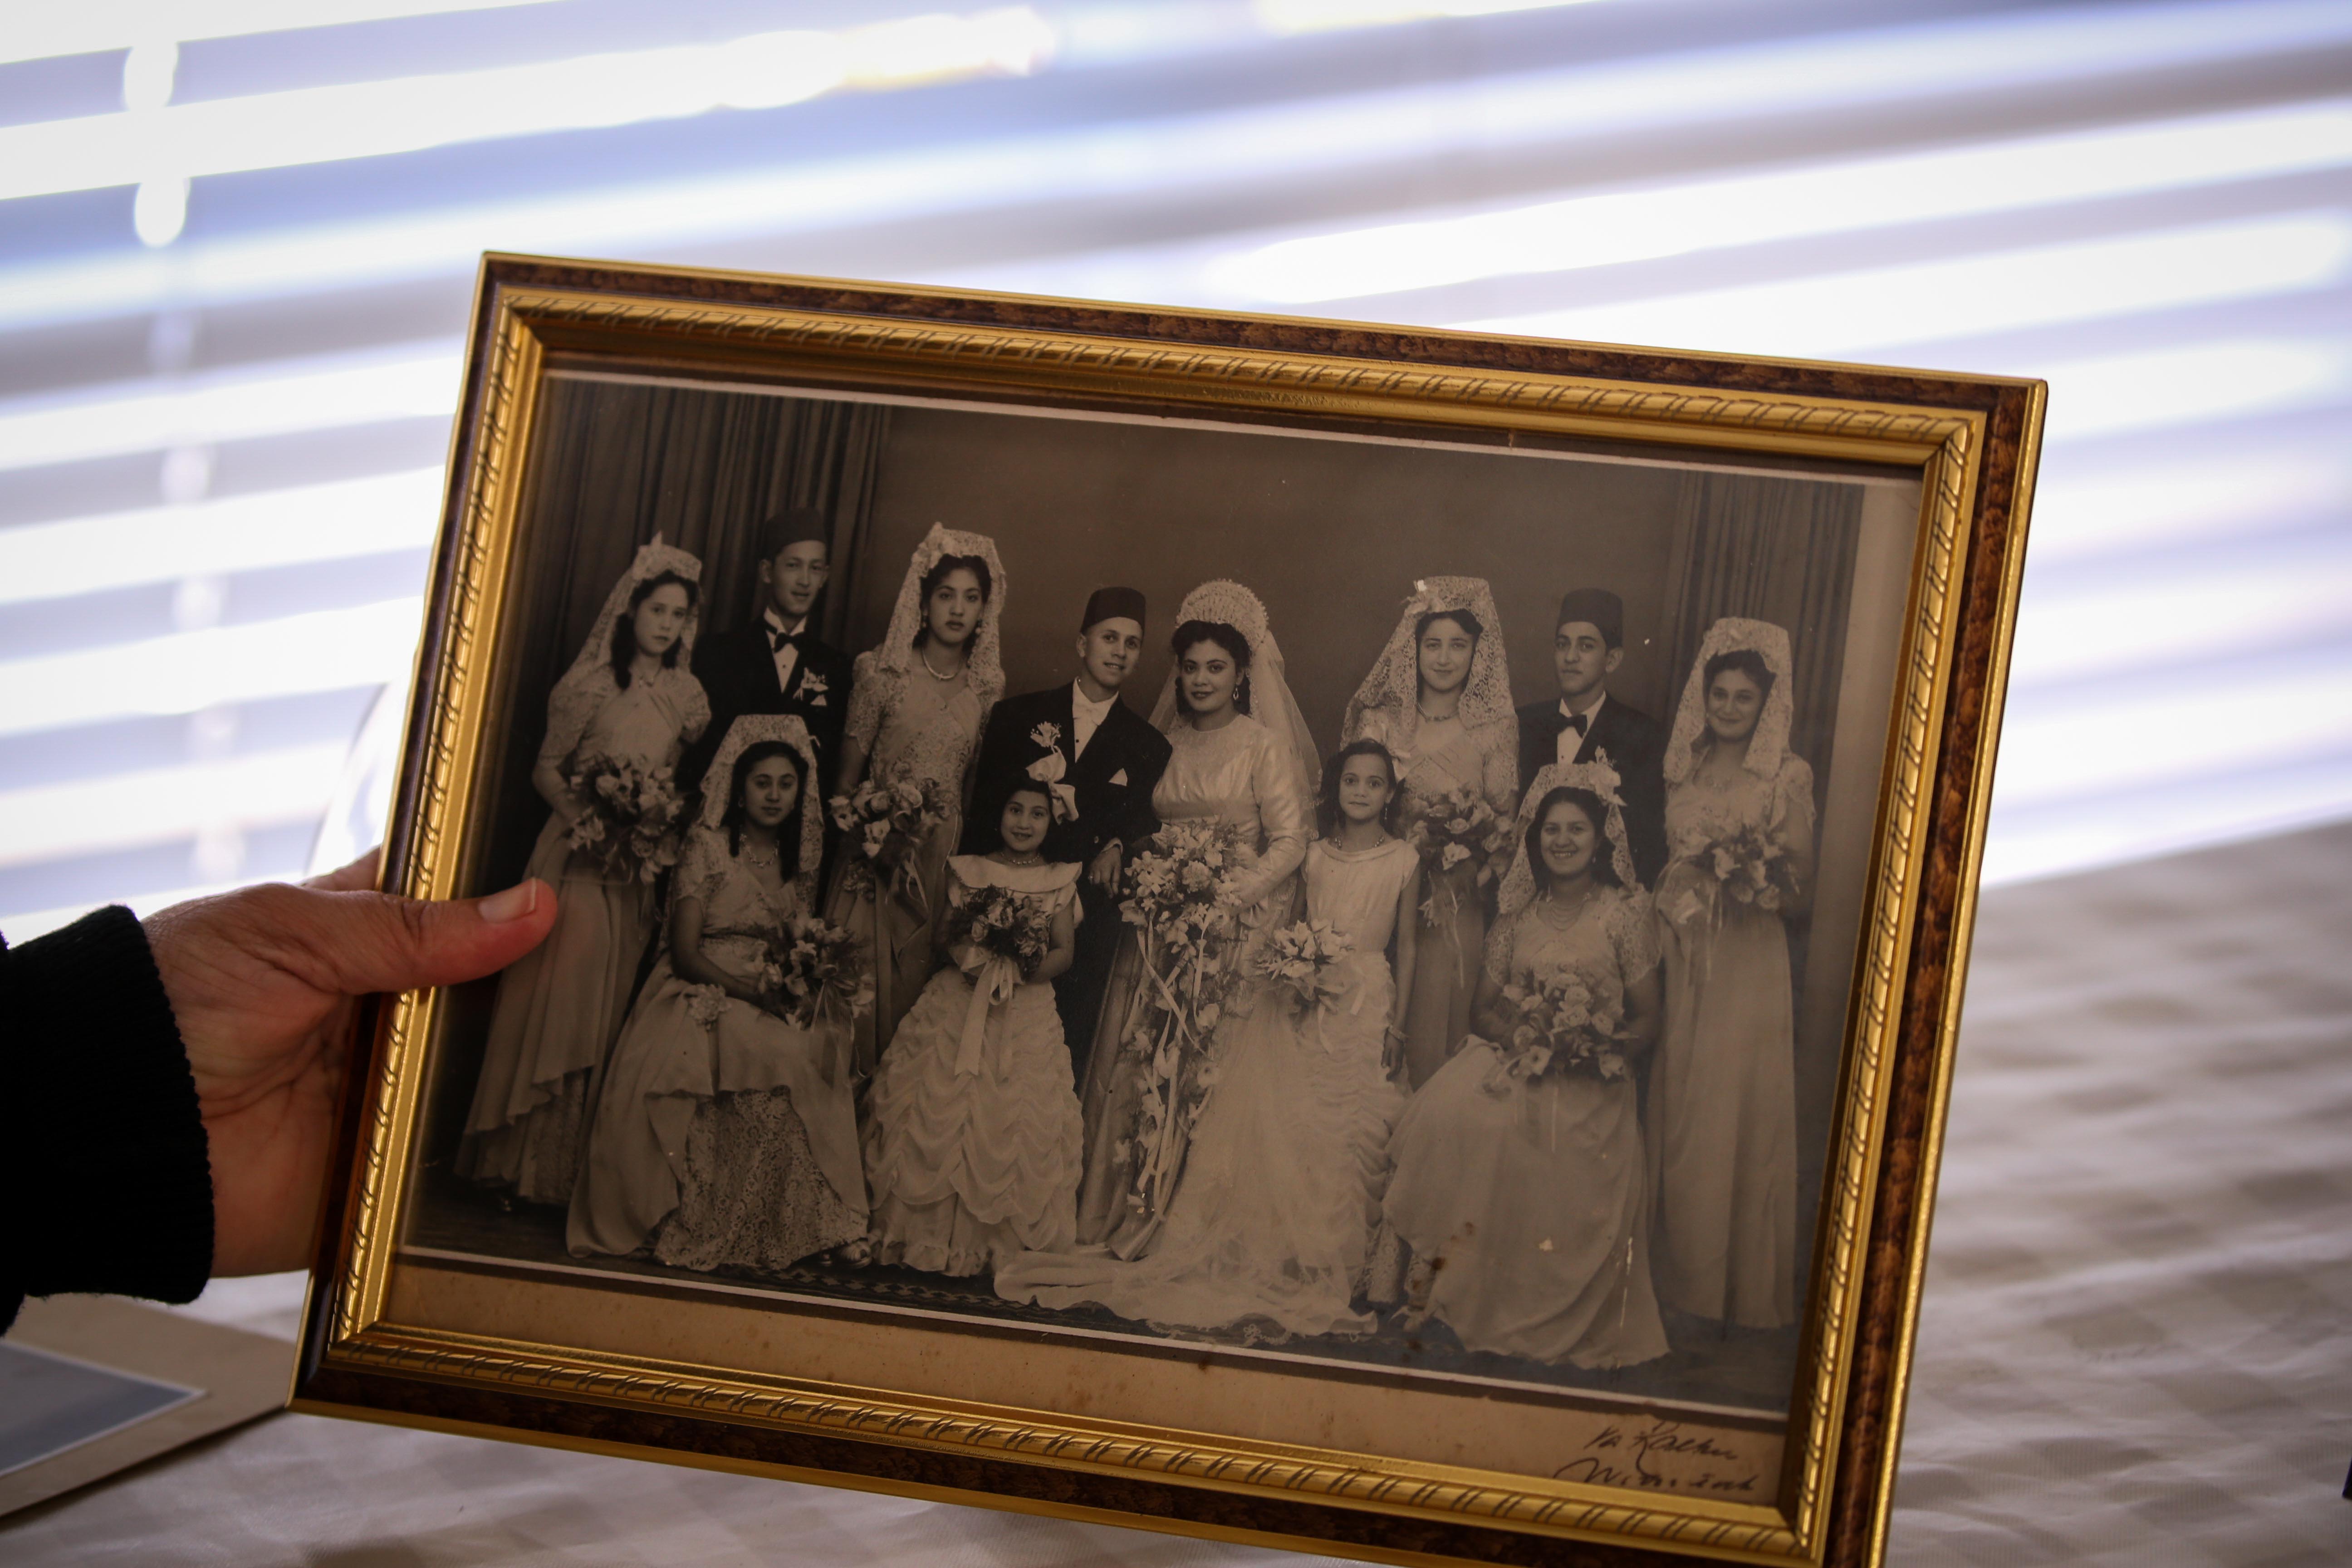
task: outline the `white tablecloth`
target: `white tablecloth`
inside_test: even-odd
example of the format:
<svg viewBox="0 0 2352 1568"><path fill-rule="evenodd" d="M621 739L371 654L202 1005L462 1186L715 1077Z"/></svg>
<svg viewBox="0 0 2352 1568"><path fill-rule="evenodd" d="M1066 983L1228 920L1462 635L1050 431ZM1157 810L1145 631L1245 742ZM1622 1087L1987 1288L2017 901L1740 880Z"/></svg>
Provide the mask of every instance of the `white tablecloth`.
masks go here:
<svg viewBox="0 0 2352 1568"><path fill-rule="evenodd" d="M1980 921L1894 1528L1891 1556L1898 1564L2290 1564L2352 1562L2352 1504L2338 1497L2352 1447L2352 826L1990 893ZM1179 1538L282 1414L0 1523L0 1561L388 1568L470 1564L1197 1564L1307 1560ZM219 1283L190 1311L293 1335L299 1279Z"/></svg>

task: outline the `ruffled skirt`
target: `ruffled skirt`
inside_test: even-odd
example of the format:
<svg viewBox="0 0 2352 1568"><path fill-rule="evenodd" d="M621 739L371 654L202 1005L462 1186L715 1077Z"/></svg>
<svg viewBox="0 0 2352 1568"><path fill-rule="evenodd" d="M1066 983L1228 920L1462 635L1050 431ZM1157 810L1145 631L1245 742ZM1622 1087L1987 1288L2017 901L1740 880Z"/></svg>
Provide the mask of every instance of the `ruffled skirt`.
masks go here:
<svg viewBox="0 0 2352 1568"><path fill-rule="evenodd" d="M1047 984L1023 984L988 1014L982 1043L971 1073L959 1072L958 1060L975 985L969 976L950 966L934 973L898 1029L868 1091L865 1152L877 1260L950 1275L975 1275L1025 1249L1063 1249L1074 1245L1082 1142L1080 1115L1053 988Z"/></svg>

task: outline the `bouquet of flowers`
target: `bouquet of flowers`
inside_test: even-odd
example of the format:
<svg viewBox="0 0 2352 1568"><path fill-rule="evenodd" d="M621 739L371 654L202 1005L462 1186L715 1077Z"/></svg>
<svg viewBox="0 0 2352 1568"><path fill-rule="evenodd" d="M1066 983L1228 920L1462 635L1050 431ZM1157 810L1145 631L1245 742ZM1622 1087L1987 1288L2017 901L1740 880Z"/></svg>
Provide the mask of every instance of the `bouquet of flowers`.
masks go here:
<svg viewBox="0 0 2352 1568"><path fill-rule="evenodd" d="M1237 898L1238 864L1230 832L1211 820L1169 823L1129 861L1125 872L1121 918L1136 931L1143 959L1142 1004L1122 1044L1140 1091L1132 1143L1120 1147L1122 1158L1141 1147L1128 1203L1139 1212L1156 1213L1172 1193L1191 1130L1215 1077L1207 1049L1234 976L1224 951Z"/></svg>
<svg viewBox="0 0 2352 1568"><path fill-rule="evenodd" d="M1472 886L1481 890L1496 879L1507 860L1512 823L1496 811L1478 790L1466 785L1424 799L1404 826L1403 837L1422 857L1430 890L1422 907L1423 918L1435 924L1458 913L1462 889L1453 873L1464 867L1473 868Z"/></svg>
<svg viewBox="0 0 2352 1568"><path fill-rule="evenodd" d="M1330 1007L1344 987L1344 978L1337 972L1339 961L1353 951L1353 940L1328 921L1300 921L1273 932L1255 961L1255 972L1290 991L1301 1014Z"/></svg>
<svg viewBox="0 0 2352 1568"><path fill-rule="evenodd" d="M781 933L771 939L761 975L762 987L784 998L786 1020L803 1027L812 1027L818 1017L834 1007L851 1019L870 1010L874 1001L874 985L861 942L846 927L809 915L790 919Z"/></svg>
<svg viewBox="0 0 2352 1568"><path fill-rule="evenodd" d="M1491 1093L1502 1094L1517 1084L1533 1082L1548 1077L1585 1077L1611 1082L1630 1077L1620 1003L1603 1003L1586 981L1572 973L1562 972L1541 977L1524 972L1502 987L1501 997L1518 1010L1519 1020L1507 1039L1496 1046L1499 1059L1482 1085Z"/></svg>
<svg viewBox="0 0 2352 1568"><path fill-rule="evenodd" d="M862 860L869 866L896 867L940 823L943 814L929 787L905 775L892 779L867 778L852 794L834 795L828 803L833 824L846 836Z"/></svg>
<svg viewBox="0 0 2352 1568"><path fill-rule="evenodd" d="M1720 921L1725 901L1774 914L1794 907L1798 894L1795 872L1783 846L1764 826L1750 824L1707 842L1685 861L1690 870L1676 869L1661 888L1660 907L1672 922L1681 927L1709 912Z"/></svg>
<svg viewBox="0 0 2352 1568"><path fill-rule="evenodd" d="M571 823L566 839L571 848L594 858L608 879L652 882L678 858L675 830L685 808L668 767L648 768L637 761L596 755L583 760L566 781L573 793L586 802L589 807Z"/></svg>
<svg viewBox="0 0 2352 1568"><path fill-rule="evenodd" d="M1015 966L1024 981L1033 978L1051 950L1051 921L1037 902L1004 887L990 886L973 890L968 899L946 916L946 942L950 948L967 947L987 957L1003 958Z"/></svg>

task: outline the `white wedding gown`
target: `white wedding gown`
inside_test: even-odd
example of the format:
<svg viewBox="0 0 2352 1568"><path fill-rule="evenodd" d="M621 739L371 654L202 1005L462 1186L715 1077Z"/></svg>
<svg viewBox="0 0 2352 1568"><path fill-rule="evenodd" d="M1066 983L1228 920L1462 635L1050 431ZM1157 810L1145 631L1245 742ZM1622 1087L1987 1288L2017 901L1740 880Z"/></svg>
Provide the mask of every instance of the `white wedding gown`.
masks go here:
<svg viewBox="0 0 2352 1568"><path fill-rule="evenodd" d="M1334 922L1355 944L1342 964L1346 988L1328 1010L1301 1018L1284 991L1255 978L1216 1044L1217 1077L1193 1133L1187 1163L1154 1252L1127 1263L1098 1248L1075 1254L1027 1253L998 1272L999 1293L1059 1309L1093 1301L1126 1318L1187 1330L1240 1329L1249 1340L1370 1331L1375 1320L1351 1308L1379 1213L1387 1173L1386 1142L1404 1100L1382 1068L1382 1042L1395 992L1386 955L1401 895L1418 869L1418 855L1401 840L1353 854L1319 840L1308 847L1305 872L1309 918Z"/></svg>

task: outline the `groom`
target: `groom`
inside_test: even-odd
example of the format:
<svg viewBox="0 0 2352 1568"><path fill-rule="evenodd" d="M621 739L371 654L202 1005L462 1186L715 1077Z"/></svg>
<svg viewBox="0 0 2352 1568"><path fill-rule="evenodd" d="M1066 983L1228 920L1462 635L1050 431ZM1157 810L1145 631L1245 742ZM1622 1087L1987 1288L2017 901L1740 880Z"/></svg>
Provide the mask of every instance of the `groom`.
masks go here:
<svg viewBox="0 0 2352 1568"><path fill-rule="evenodd" d="M1664 821L1663 733L1655 719L1609 693L1606 683L1622 658L1623 606L1619 595L1604 589L1580 588L1564 595L1557 618L1554 648L1559 696L1518 709L1520 779L1529 784L1539 769L1558 763L1595 762L1604 752L1618 773L1628 846L1636 876L1645 887L1654 883L1666 858Z"/></svg>
<svg viewBox="0 0 2352 1568"><path fill-rule="evenodd" d="M1171 754L1169 740L1119 700L1119 688L1139 660L1146 622L1145 596L1131 587L1104 587L1091 595L1076 644L1080 667L1075 682L1000 701L988 720L976 766L973 808L968 817L963 851L984 854L999 847L999 819L1013 784L1028 778L1047 784L1054 818L1041 849L1047 860L1086 864L1074 962L1054 984L1075 1074L1081 1082L1122 925L1115 892L1126 854L1159 828L1151 796Z"/></svg>
<svg viewBox="0 0 2352 1568"><path fill-rule="evenodd" d="M793 508L768 520L760 529L756 612L750 623L697 644L691 668L707 693L713 715L704 736L681 764L681 784L697 784L735 719L749 714L790 714L803 720L814 743L820 776L805 782L808 795L821 800L829 789L846 717L853 665L849 656L818 638L812 622L814 606L829 578L829 521L814 508Z"/></svg>

